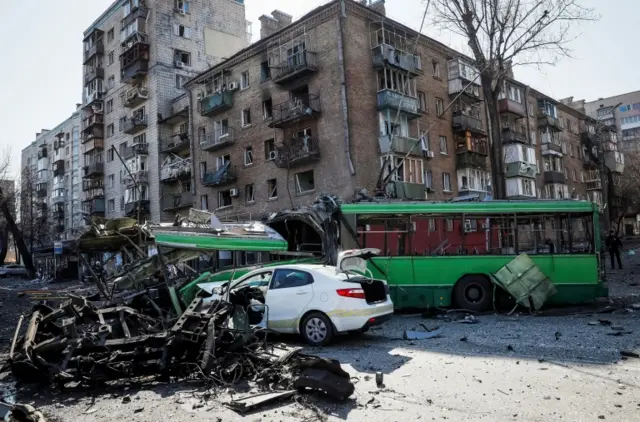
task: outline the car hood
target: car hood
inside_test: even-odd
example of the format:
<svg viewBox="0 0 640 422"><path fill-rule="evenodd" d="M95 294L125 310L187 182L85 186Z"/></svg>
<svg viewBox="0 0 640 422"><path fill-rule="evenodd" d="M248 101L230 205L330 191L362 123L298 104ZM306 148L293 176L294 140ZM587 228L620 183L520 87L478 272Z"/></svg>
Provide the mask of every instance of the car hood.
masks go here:
<svg viewBox="0 0 640 422"><path fill-rule="evenodd" d="M380 250L375 248L365 248L363 249L357 249L341 251L338 255L336 266L338 270L342 272L353 271L362 273L366 270L367 264L367 260L380 254Z"/></svg>

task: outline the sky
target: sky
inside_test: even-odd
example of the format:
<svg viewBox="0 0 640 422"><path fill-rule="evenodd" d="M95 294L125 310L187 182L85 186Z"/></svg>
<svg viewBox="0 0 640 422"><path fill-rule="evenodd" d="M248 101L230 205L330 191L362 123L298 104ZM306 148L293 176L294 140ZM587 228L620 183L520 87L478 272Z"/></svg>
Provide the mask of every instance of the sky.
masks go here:
<svg viewBox="0 0 640 422"><path fill-rule="evenodd" d="M43 129L51 129L69 117L82 97L82 33L111 4L113 0L32 0L28 2L3 2L3 12L0 16L0 48L3 58L0 68L0 127L5 128L0 135L0 156L4 156L8 149L11 156L10 176L18 176L20 169L20 151L35 139L35 134ZM555 98L572 97L589 101L640 89L638 74L640 67L637 29L640 12L640 0L577 0L586 7L595 8L601 19L595 22L582 23L574 32L577 38L571 43L572 58L564 58L554 66L536 67L517 67L515 78ZM254 42L259 38L260 24L258 17L278 9L293 16L294 20L328 0L245 0L247 20L251 21ZM414 29L419 29L425 4L422 0L386 0L386 15ZM459 51L466 51L466 41L454 34L445 33L426 23L423 29L423 33Z"/></svg>

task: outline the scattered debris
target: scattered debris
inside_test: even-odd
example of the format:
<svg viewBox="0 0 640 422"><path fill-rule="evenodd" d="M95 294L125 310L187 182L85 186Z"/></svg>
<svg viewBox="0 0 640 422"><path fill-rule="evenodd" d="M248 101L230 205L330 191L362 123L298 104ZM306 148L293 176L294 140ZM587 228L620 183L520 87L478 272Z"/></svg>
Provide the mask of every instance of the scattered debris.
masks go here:
<svg viewBox="0 0 640 422"><path fill-rule="evenodd" d="M14 404L11 410L10 416L8 420L12 422L45 422L47 421L43 414L32 406L28 404Z"/></svg>
<svg viewBox="0 0 640 422"><path fill-rule="evenodd" d="M224 403L227 406L233 410L243 414L267 404L293 397L297 390L286 390L284 391L268 392L250 395Z"/></svg>
<svg viewBox="0 0 640 422"><path fill-rule="evenodd" d="M429 331L425 331L405 330L403 334L403 339L408 340L419 340L437 338L441 337L443 330L440 328L435 328Z"/></svg>
<svg viewBox="0 0 640 422"><path fill-rule="evenodd" d="M620 355L624 357L631 358L639 358L640 360L640 354L635 352L623 350L620 350Z"/></svg>
<svg viewBox="0 0 640 422"><path fill-rule="evenodd" d="M376 376L375 381L376 379L376 384L378 387L382 387L383 385L383 373L379 371L377 373L376 371Z"/></svg>
<svg viewBox="0 0 640 422"><path fill-rule="evenodd" d="M460 323L471 324L475 324L479 322L480 322L479 319L472 315L467 315L463 319L455 321L455 322Z"/></svg>

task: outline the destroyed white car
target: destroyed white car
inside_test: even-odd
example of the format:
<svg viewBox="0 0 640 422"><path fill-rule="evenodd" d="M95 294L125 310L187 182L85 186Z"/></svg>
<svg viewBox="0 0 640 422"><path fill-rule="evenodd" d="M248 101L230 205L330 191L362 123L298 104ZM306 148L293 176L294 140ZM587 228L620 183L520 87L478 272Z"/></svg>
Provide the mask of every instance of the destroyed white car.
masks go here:
<svg viewBox="0 0 640 422"><path fill-rule="evenodd" d="M372 326L380 324L390 319L393 313L393 304L389 296L388 287L385 281L373 279L366 267L366 259L379 254L378 249L345 250L338 255L337 267L315 264L297 264L266 267L252 271L231 283L227 290L227 282L202 283L198 286L209 295L205 300L210 301L249 287L260 289L264 297L264 316L261 324L271 330L281 333L298 333L311 345L327 345L337 333L364 332Z"/></svg>

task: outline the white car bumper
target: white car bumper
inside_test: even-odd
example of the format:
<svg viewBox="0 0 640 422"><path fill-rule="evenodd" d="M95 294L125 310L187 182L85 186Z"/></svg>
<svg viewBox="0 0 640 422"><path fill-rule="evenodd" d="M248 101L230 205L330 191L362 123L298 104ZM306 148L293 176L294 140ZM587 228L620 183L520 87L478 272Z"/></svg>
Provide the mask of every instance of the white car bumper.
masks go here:
<svg viewBox="0 0 640 422"><path fill-rule="evenodd" d="M353 308L340 307L326 313L331 319L338 332L355 331L371 326L378 325L390 319L394 310L392 301L388 297L387 301L371 305L367 304L361 307ZM345 304L353 300L352 299L343 300L339 301Z"/></svg>

